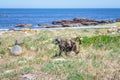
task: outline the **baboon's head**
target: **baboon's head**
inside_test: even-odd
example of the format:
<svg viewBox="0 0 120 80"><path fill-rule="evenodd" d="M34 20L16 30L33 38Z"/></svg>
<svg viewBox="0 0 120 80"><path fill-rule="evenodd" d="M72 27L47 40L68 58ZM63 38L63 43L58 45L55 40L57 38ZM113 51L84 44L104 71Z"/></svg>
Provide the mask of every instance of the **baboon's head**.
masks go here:
<svg viewBox="0 0 120 80"><path fill-rule="evenodd" d="M80 44L78 45L82 44L82 39L83 41L82 37L76 37L72 39Z"/></svg>
<svg viewBox="0 0 120 80"><path fill-rule="evenodd" d="M61 40L62 39L58 38L56 40L55 38L55 43L56 45L60 44Z"/></svg>

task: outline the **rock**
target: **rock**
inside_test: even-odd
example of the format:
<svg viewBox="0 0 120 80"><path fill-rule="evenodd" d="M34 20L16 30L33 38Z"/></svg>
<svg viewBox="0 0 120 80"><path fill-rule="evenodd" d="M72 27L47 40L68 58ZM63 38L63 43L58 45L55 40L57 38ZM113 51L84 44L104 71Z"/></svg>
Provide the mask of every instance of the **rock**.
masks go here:
<svg viewBox="0 0 120 80"><path fill-rule="evenodd" d="M75 18L71 21L67 20L55 21L52 22L53 25L62 25L62 27L79 27L83 25L84 26L94 25L105 24L113 23L115 21L109 20L104 20L98 21L93 19L83 18ZM55 26L49 26L46 28L50 28ZM56 26L55 28L57 28Z"/></svg>
<svg viewBox="0 0 120 80"><path fill-rule="evenodd" d="M62 19L61 24L71 24L72 22L68 20L63 20Z"/></svg>
<svg viewBox="0 0 120 80"><path fill-rule="evenodd" d="M28 73L29 74L25 74L21 75L21 77L26 78L28 80L36 80L36 76L34 74Z"/></svg>
<svg viewBox="0 0 120 80"><path fill-rule="evenodd" d="M38 49L34 47L30 47L31 52L32 51L36 51Z"/></svg>
<svg viewBox="0 0 120 80"><path fill-rule="evenodd" d="M49 25L47 24L40 24L42 23L38 24L38 26L43 26L47 27Z"/></svg>
<svg viewBox="0 0 120 80"><path fill-rule="evenodd" d="M62 27L70 27L70 24L62 24Z"/></svg>
<svg viewBox="0 0 120 80"><path fill-rule="evenodd" d="M86 26L93 25L98 25L98 23L96 22L81 22L81 24Z"/></svg>
<svg viewBox="0 0 120 80"><path fill-rule="evenodd" d="M120 33L120 27L118 27L117 30L118 33Z"/></svg>
<svg viewBox="0 0 120 80"><path fill-rule="evenodd" d="M32 30L29 28L24 28L23 31L26 32L26 31L29 32Z"/></svg>
<svg viewBox="0 0 120 80"><path fill-rule="evenodd" d="M19 45L25 43L21 40L16 40L15 43L15 45Z"/></svg>
<svg viewBox="0 0 120 80"><path fill-rule="evenodd" d="M72 24L64 24L61 26L66 27L78 27L83 26L81 25L83 24L79 23L74 24L76 23Z"/></svg>
<svg viewBox="0 0 120 80"><path fill-rule="evenodd" d="M115 22L120 22L120 18L119 18L115 20L117 21Z"/></svg>
<svg viewBox="0 0 120 80"><path fill-rule="evenodd" d="M16 55L17 56L22 54L22 49L19 45L15 45L11 50L11 54Z"/></svg>
<svg viewBox="0 0 120 80"><path fill-rule="evenodd" d="M61 21L52 21L52 24L55 25L61 25Z"/></svg>
<svg viewBox="0 0 120 80"><path fill-rule="evenodd" d="M10 29L9 32L15 32L15 29Z"/></svg>
<svg viewBox="0 0 120 80"><path fill-rule="evenodd" d="M67 24L71 24L72 22L73 21L66 20L63 20L59 21L53 21L52 24L54 25L58 25Z"/></svg>
<svg viewBox="0 0 120 80"><path fill-rule="evenodd" d="M48 26L45 28L64 28L61 26Z"/></svg>
<svg viewBox="0 0 120 80"><path fill-rule="evenodd" d="M34 25L30 24L26 24L27 27L32 27Z"/></svg>
<svg viewBox="0 0 120 80"><path fill-rule="evenodd" d="M108 30L107 28L107 33L111 33L116 32L116 29L114 28L109 28Z"/></svg>
<svg viewBox="0 0 120 80"><path fill-rule="evenodd" d="M27 25L25 24L19 24L14 27L25 27Z"/></svg>
<svg viewBox="0 0 120 80"><path fill-rule="evenodd" d="M110 20L109 19L108 23L114 23L116 21Z"/></svg>
<svg viewBox="0 0 120 80"><path fill-rule="evenodd" d="M92 19L82 18L74 18L73 21L74 23L87 22L96 22L96 21Z"/></svg>
<svg viewBox="0 0 120 80"><path fill-rule="evenodd" d="M113 23L115 21L109 20L102 20L100 21L96 21L100 24L104 24Z"/></svg>

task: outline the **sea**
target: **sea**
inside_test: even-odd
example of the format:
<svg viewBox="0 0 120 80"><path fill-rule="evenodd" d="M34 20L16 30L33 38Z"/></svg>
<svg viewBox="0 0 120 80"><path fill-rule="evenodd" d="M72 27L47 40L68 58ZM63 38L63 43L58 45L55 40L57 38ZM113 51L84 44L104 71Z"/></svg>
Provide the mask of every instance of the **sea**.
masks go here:
<svg viewBox="0 0 120 80"><path fill-rule="evenodd" d="M86 9L88 8L82 8L66 9L68 8L64 9L42 9L44 8L40 9L29 9L31 8L27 9L18 8L20 9L13 8L15 9L11 8L3 8L1 9L0 7L0 29L14 29L17 24L22 24L20 23L27 24L33 24L33 27L30 28L43 28L43 26L38 26L39 23L43 24L47 24L51 25L52 21L65 20L72 20L74 18L88 18L98 20L117 20L115 19L120 18L120 9L118 8L90 8Z"/></svg>

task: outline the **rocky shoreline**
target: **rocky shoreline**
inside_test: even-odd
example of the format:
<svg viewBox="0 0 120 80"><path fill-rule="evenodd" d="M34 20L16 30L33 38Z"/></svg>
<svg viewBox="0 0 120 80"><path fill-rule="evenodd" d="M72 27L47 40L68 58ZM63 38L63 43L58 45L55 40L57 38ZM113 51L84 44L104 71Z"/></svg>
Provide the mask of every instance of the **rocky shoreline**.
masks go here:
<svg viewBox="0 0 120 80"><path fill-rule="evenodd" d="M109 24L117 22L120 22L120 18L118 18L115 20L97 20L85 18L75 18L72 20L68 20L54 21L51 22L52 25L45 24L43 23L39 23L38 26L40 27L41 26L45 28L58 28L71 27L75 27L88 26L94 26L104 24ZM15 27L19 27L22 28L27 27L31 27L34 25L32 24L24 24L23 23L15 25Z"/></svg>

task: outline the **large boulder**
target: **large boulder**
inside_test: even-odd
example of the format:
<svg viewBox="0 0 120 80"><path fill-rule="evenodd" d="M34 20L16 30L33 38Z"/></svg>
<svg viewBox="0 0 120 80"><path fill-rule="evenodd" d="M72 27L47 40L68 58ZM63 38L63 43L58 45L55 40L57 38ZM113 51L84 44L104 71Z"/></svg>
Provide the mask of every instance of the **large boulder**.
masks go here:
<svg viewBox="0 0 120 80"><path fill-rule="evenodd" d="M115 22L120 22L120 18L119 18L115 20L117 21Z"/></svg>
<svg viewBox="0 0 120 80"><path fill-rule="evenodd" d="M15 45L11 50L11 54L16 55L17 56L22 54L22 49L19 45Z"/></svg>

